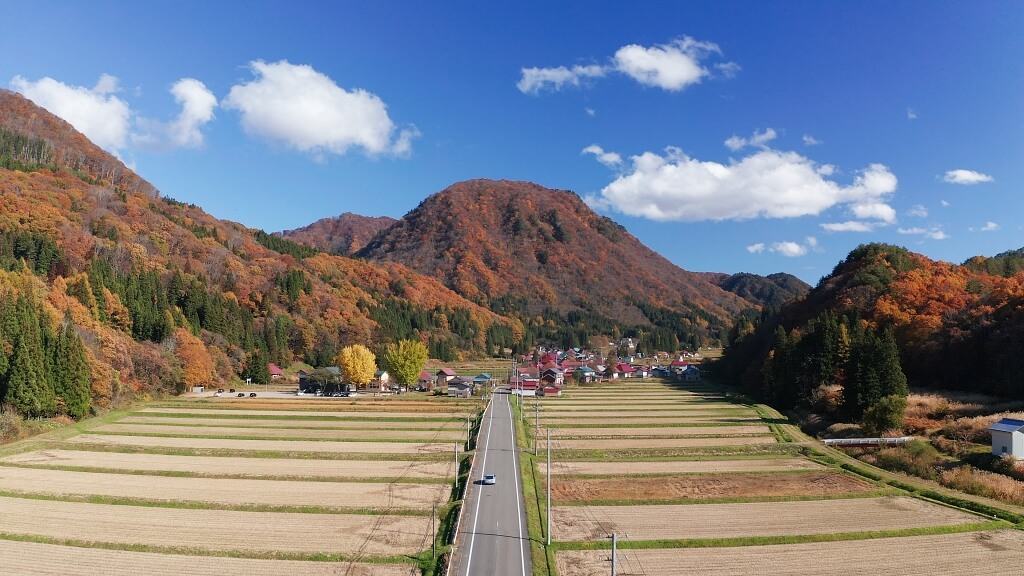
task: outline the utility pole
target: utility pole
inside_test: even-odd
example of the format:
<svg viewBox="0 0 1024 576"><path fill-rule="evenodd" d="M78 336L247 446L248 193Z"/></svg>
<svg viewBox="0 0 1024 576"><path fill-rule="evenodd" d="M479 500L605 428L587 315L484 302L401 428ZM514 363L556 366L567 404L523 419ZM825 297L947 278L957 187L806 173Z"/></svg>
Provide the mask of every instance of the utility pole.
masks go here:
<svg viewBox="0 0 1024 576"><path fill-rule="evenodd" d="M551 543L551 485L552 481L551 470L551 444L550 439L551 433L551 429L547 427L547 514L546 545L549 547Z"/></svg>
<svg viewBox="0 0 1024 576"><path fill-rule="evenodd" d="M616 559L617 537L617 533L612 533L611 536L612 542L611 565L611 576L616 576L617 561Z"/></svg>
<svg viewBox="0 0 1024 576"><path fill-rule="evenodd" d="M436 508L437 506L435 502L432 507L431 520L432 549L432 559L436 559L436 539L435 524Z"/></svg>
<svg viewBox="0 0 1024 576"><path fill-rule="evenodd" d="M458 444L457 441L454 445L454 486L456 494L458 493L458 478L459 474L458 453Z"/></svg>

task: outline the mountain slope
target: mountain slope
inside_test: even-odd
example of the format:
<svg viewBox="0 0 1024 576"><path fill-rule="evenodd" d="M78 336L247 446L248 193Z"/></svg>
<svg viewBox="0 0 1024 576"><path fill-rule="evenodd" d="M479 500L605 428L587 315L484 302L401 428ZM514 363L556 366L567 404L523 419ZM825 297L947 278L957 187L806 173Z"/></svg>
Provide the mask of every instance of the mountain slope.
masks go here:
<svg viewBox="0 0 1024 576"><path fill-rule="evenodd" d="M807 295L784 306L778 315L764 320L753 333L740 338L729 347L726 360L736 374L744 373L744 385L753 392L762 388L764 360L771 352L780 325L793 339L808 332L810 324L827 312L857 320L865 328L879 332L891 329L899 348L902 368L912 386L968 390L1012 396L1024 393L1024 381L1019 376L1024 367L1024 273L1006 276L989 274L981 267L964 266L933 260L900 247L882 244L868 244L857 248Z"/></svg>
<svg viewBox="0 0 1024 576"><path fill-rule="evenodd" d="M307 226L293 230L286 230L280 233L281 237L327 252L349 256L354 254L364 247L380 231L394 224L396 220L389 217L368 217L347 212L339 216L321 219Z"/></svg>
<svg viewBox="0 0 1024 576"><path fill-rule="evenodd" d="M699 334L703 338L718 338L718 330L728 326L733 315L753 304L711 283L704 276L682 270L648 248L618 224L595 213L573 192L548 189L528 182L473 180L454 185L430 197L396 223L381 232L356 255L375 261L396 261L437 279L471 301L528 315L542 314L546 309L562 316L584 310L625 324L648 325L667 313L684 325L679 330Z"/></svg>
<svg viewBox="0 0 1024 576"><path fill-rule="evenodd" d="M0 296L29 296L44 309L41 322L71 322L87 350L94 406L114 405L138 393L164 393L235 378L261 363L301 360L317 366L330 365L341 346L359 342L375 347L399 338L419 338L450 359L460 354L484 355L489 344L508 346L519 325L463 298L433 279L393 262L370 263L325 253L231 222L218 220L197 207L159 196L155 188L91 143L63 121L15 93L0 92ZM12 383L25 379L12 368L19 345L15 332L0 332L0 399Z"/></svg>

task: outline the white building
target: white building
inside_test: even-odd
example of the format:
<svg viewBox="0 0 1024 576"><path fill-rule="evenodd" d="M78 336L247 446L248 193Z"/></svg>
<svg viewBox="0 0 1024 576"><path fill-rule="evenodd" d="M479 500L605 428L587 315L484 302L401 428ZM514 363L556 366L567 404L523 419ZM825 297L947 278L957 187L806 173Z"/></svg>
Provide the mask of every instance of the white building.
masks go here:
<svg viewBox="0 0 1024 576"><path fill-rule="evenodd" d="M1005 418L987 428L992 432L992 454L998 456L1009 455L1019 459L1024 459L1024 420L1020 420Z"/></svg>

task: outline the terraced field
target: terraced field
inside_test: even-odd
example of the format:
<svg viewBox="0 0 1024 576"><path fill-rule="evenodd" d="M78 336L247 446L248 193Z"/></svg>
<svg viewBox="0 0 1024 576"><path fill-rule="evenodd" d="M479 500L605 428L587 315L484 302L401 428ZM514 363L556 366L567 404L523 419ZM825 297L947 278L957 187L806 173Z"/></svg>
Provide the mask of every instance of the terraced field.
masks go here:
<svg viewBox="0 0 1024 576"><path fill-rule="evenodd" d="M468 437L467 424L483 406L479 402L429 398L395 401L393 413L386 410L389 398L353 404L300 398L238 403L209 398L165 402L101 420L87 421L73 429L4 447L0 455L0 555L5 573L49 575L84 574L217 574L255 576L275 574L345 574L367 576L411 576L434 564L430 552L441 518L454 511L451 504L458 457L463 459Z"/></svg>
<svg viewBox="0 0 1024 576"><path fill-rule="evenodd" d="M755 407L730 402L724 394L708 385L678 385L649 381L629 381L565 389L562 397L527 400L523 410L527 435L540 433L537 458L527 455L524 474L537 478L533 512L540 526L538 539L545 539L544 483L551 481L553 566L535 566L535 571L563 576L601 575L609 573L609 534L619 533L618 574L668 575L698 573L750 576L766 573L789 575L887 573L893 575L1007 573L1019 570L1024 533L992 517L918 498L887 484L850 473L814 455L808 447L794 444L774 420L762 419ZM548 430L551 435L552 471L549 479L544 460Z"/></svg>

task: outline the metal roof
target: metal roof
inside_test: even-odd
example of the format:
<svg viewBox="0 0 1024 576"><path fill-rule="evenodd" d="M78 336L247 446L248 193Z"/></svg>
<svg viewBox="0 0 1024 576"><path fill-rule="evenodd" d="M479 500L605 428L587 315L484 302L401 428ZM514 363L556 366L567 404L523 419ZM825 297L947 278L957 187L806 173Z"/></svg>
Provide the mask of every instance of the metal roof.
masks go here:
<svg viewBox="0 0 1024 576"><path fill-rule="evenodd" d="M1013 432L1024 431L1024 420L1020 420L1005 418L987 428L992 431Z"/></svg>

